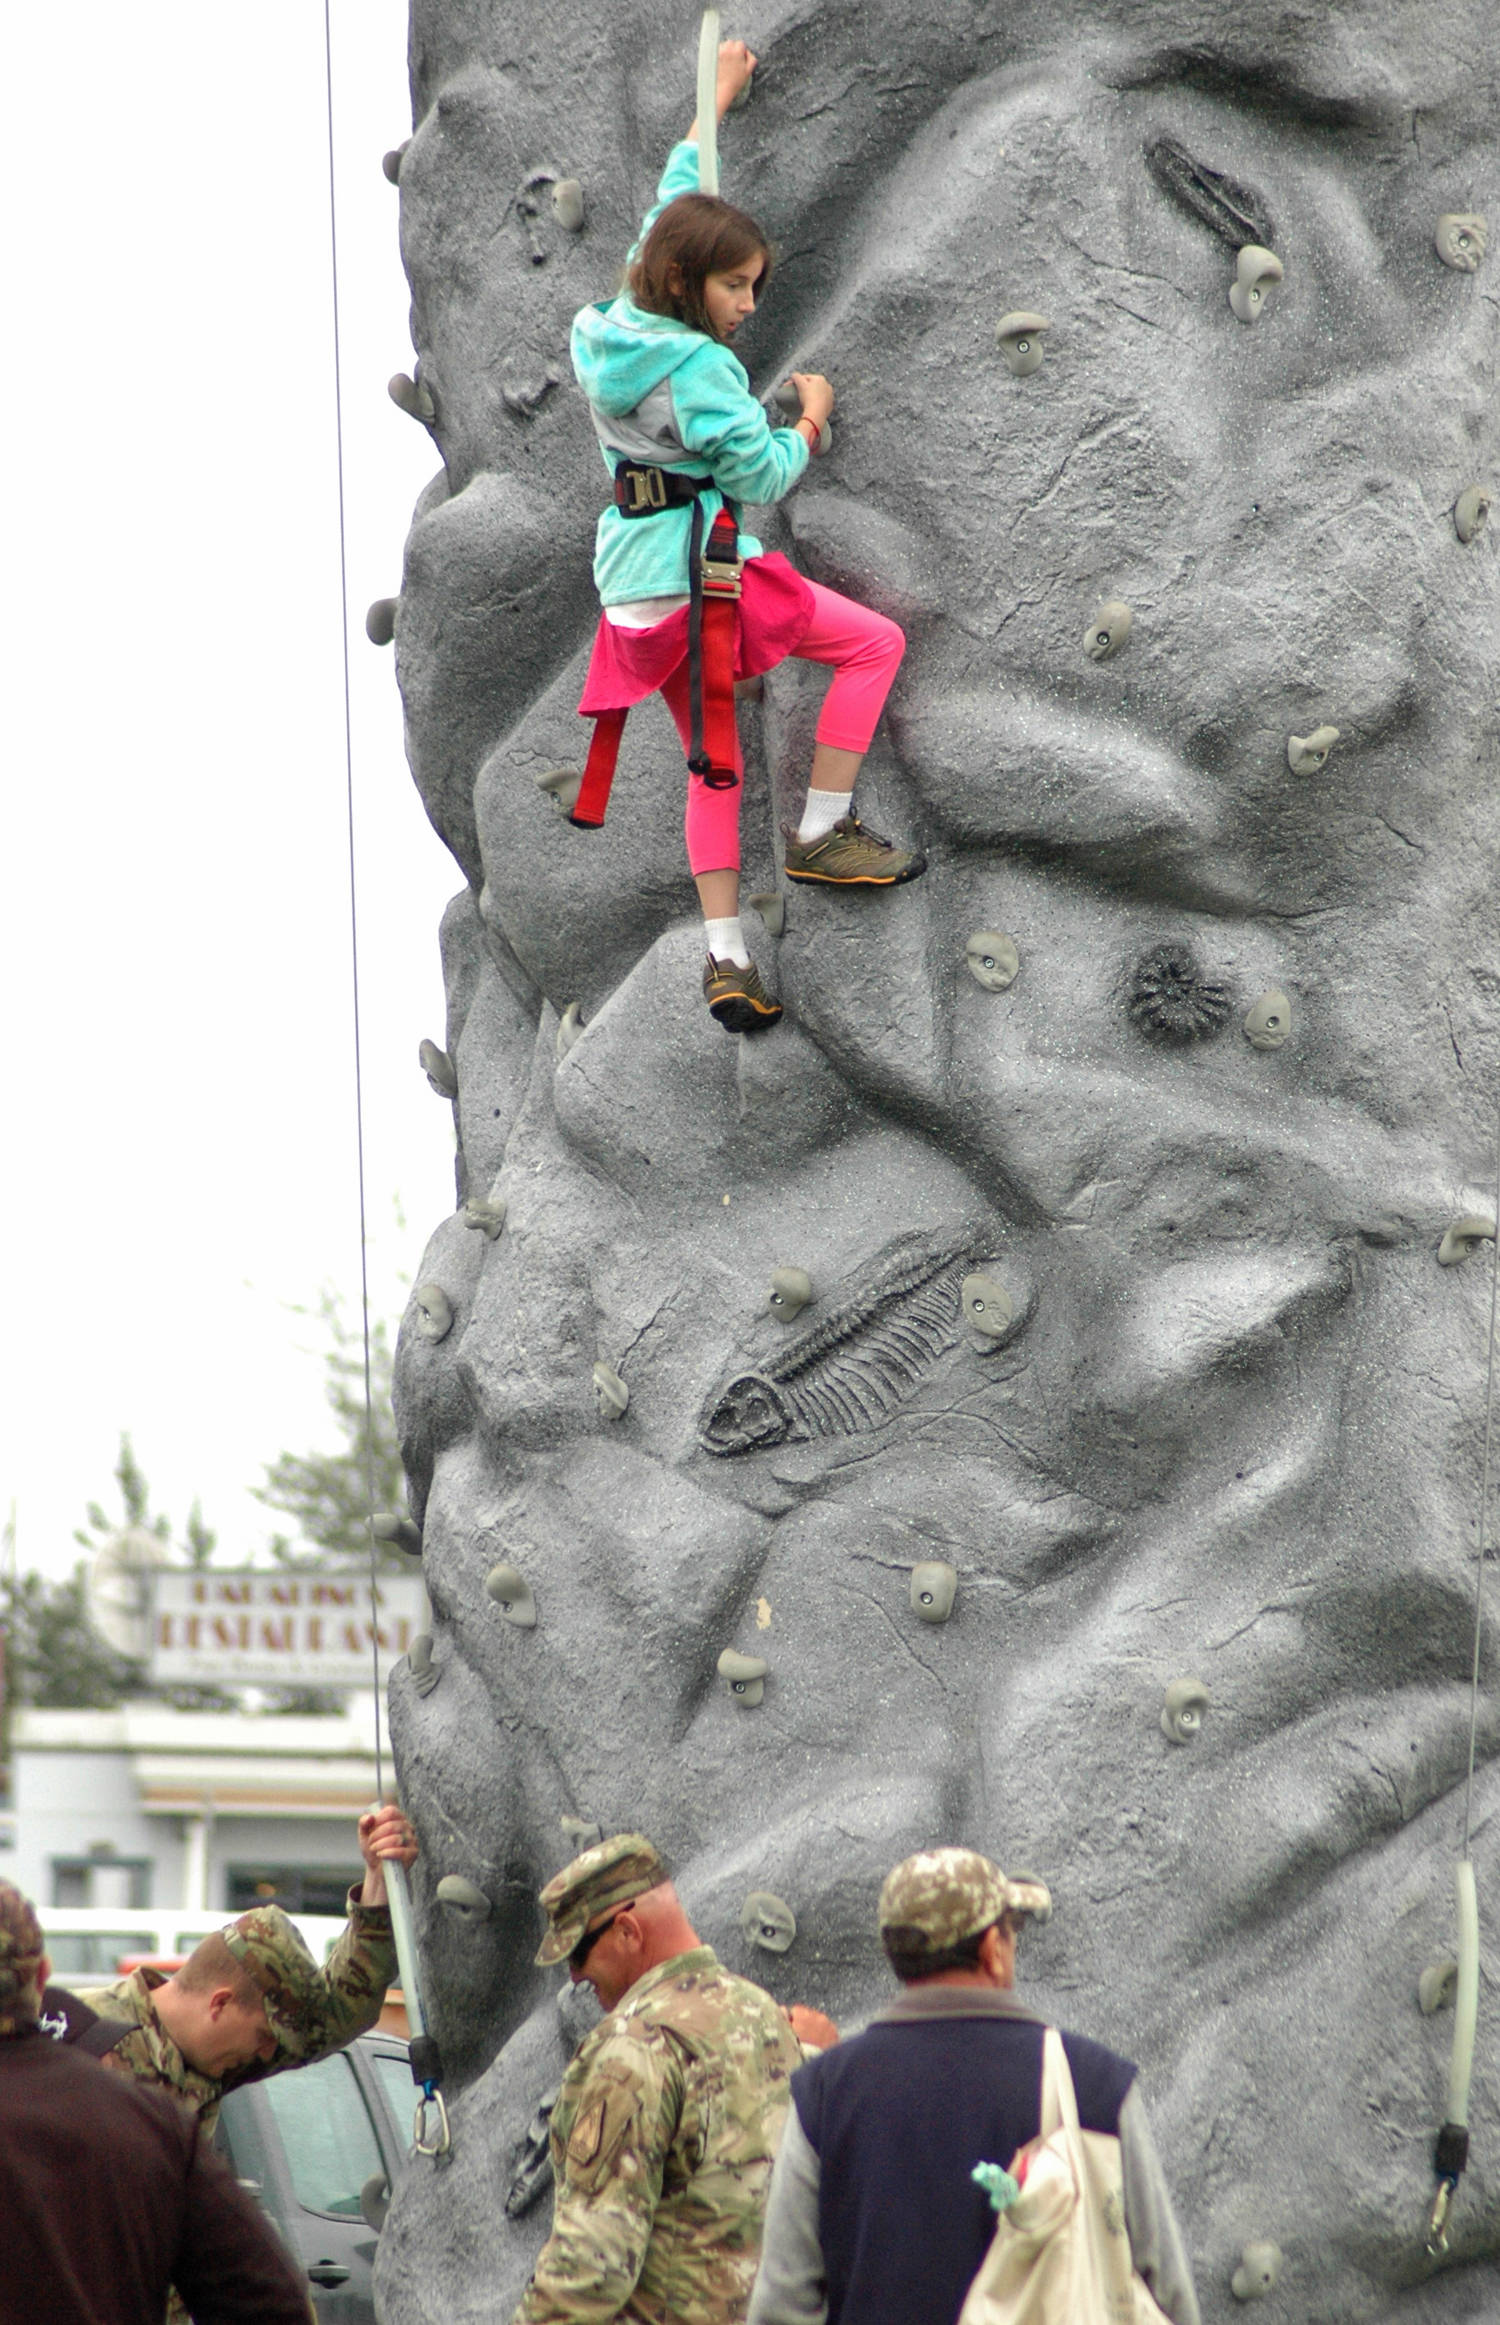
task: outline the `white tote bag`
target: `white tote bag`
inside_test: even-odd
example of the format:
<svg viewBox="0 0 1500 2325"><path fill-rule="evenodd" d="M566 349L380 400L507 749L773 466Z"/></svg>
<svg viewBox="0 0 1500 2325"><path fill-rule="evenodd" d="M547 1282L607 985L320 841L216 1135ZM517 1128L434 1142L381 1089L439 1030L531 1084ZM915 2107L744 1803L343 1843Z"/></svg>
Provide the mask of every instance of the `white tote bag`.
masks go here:
<svg viewBox="0 0 1500 2325"><path fill-rule="evenodd" d="M1171 2325L1133 2266L1125 2220L1120 2144L1113 2135L1081 2130L1071 2076L1059 2031L1049 2026L1044 2037L1040 2132L1012 2161L1011 2172L1022 2190L999 2214L994 2237L960 2312L958 2325Z"/></svg>

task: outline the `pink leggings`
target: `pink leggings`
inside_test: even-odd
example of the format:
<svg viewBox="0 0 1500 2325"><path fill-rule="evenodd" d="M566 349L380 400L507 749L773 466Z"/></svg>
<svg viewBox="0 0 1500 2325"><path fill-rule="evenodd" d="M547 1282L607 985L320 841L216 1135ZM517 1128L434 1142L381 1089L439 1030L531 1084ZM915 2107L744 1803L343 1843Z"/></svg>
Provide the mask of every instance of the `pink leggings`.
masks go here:
<svg viewBox="0 0 1500 2325"><path fill-rule="evenodd" d="M816 583L808 583L816 603L812 621L794 657L834 666L834 674L817 723L816 740L842 750L863 753L868 747L906 644L903 631L890 619ZM694 875L740 867L739 821L743 782L727 789L712 789L690 774L685 825L689 864ZM688 670L685 660L660 690L687 750L690 734ZM742 758L736 745L736 769L743 775Z"/></svg>

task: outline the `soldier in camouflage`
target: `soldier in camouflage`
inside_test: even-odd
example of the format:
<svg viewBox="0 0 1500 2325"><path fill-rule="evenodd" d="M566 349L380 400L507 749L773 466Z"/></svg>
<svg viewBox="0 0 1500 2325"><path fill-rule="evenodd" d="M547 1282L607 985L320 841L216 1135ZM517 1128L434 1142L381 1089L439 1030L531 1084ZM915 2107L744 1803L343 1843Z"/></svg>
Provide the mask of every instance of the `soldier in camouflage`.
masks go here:
<svg viewBox="0 0 1500 2325"><path fill-rule="evenodd" d="M741 2325L756 2272L767 2189L789 2099L789 2077L805 2055L792 2021L759 1987L725 1970L692 1929L653 1845L637 1833L604 1840L577 1858L540 1893L549 1926L536 1960L544 1966L567 1961L573 1979L591 1982L607 2015L581 2047L564 2080L550 2125L556 2192L553 2228L512 2325L598 2325L616 2318L643 2325ZM837 2038L829 2022L810 2011L796 2017L811 2042Z"/></svg>

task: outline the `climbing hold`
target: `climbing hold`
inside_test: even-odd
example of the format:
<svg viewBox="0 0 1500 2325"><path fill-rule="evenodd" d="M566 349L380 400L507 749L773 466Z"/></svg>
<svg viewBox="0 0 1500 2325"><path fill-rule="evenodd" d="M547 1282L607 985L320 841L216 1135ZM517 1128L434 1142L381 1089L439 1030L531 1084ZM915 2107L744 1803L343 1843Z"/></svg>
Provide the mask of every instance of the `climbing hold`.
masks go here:
<svg viewBox="0 0 1500 2325"><path fill-rule="evenodd" d="M1014 1319L1013 1303L1004 1286L995 1277L975 1271L965 1276L960 1287L961 1308L965 1321L985 1339L997 1341L1006 1335Z"/></svg>
<svg viewBox="0 0 1500 2325"><path fill-rule="evenodd" d="M791 1322L814 1297L812 1280L805 1270L794 1267L779 1267L773 1271L767 1305L771 1313L784 1322Z"/></svg>
<svg viewBox="0 0 1500 2325"><path fill-rule="evenodd" d="M1469 1258L1481 1242L1494 1239L1496 1232L1496 1221L1480 1215L1464 1215L1452 1222L1444 1233L1437 1254L1439 1263L1445 1266L1454 1266Z"/></svg>
<svg viewBox="0 0 1500 2325"><path fill-rule="evenodd" d="M1231 1003L1227 987L1203 973L1189 944L1179 941L1165 941L1142 955L1132 970L1127 991L1127 1008L1132 1020L1145 1038L1183 1046L1216 1035L1227 1019Z"/></svg>
<svg viewBox="0 0 1500 2325"><path fill-rule="evenodd" d="M373 645L384 647L393 642L400 601L398 596L375 601L368 607L365 619L366 636Z"/></svg>
<svg viewBox="0 0 1500 2325"><path fill-rule="evenodd" d="M567 232L574 233L580 231L584 223L585 210L583 190L580 182L574 178L561 178L554 183L551 196L554 212L558 222Z"/></svg>
<svg viewBox="0 0 1500 2325"><path fill-rule="evenodd" d="M1272 251L1259 244L1251 243L1243 246L1237 256L1234 280L1228 294L1232 310L1241 323L1250 324L1259 318L1270 295L1285 277L1281 260Z"/></svg>
<svg viewBox="0 0 1500 2325"><path fill-rule="evenodd" d="M764 1692L764 1683L769 1667L763 1659L742 1654L733 1649L726 1649L719 1656L717 1666L718 1674L728 1682L729 1693L743 1709L761 1704Z"/></svg>
<svg viewBox="0 0 1500 2325"><path fill-rule="evenodd" d="M1467 213L1448 213L1438 218L1435 236L1435 247L1444 264L1458 271L1475 272L1485 256L1487 241L1487 222L1482 215Z"/></svg>
<svg viewBox="0 0 1500 2325"><path fill-rule="evenodd" d="M424 1039L419 1045L419 1061L434 1092L450 1100L458 1095L457 1075L448 1054L430 1039Z"/></svg>
<svg viewBox="0 0 1500 2325"><path fill-rule="evenodd" d="M1321 725L1306 737L1289 735L1287 745L1287 760L1292 772L1300 775L1317 772L1324 764L1330 750L1340 736L1340 730L1330 725Z"/></svg>
<svg viewBox="0 0 1500 2325"><path fill-rule="evenodd" d="M576 1001L568 1004L560 1021L555 1039L555 1055L560 1064L581 1038L585 1029L581 1014L580 1004Z"/></svg>
<svg viewBox="0 0 1500 2325"><path fill-rule="evenodd" d="M1247 2301L1263 2298L1273 2289L1279 2277L1282 2260L1280 2249L1272 2242L1258 2239L1247 2244L1242 2250L1241 2261L1231 2279L1231 2291L1238 2300Z"/></svg>
<svg viewBox="0 0 1500 2325"><path fill-rule="evenodd" d="M779 892L751 895L748 899L749 906L758 912L768 933L777 939L785 933L785 898Z"/></svg>
<svg viewBox="0 0 1500 2325"><path fill-rule="evenodd" d="M417 1312L415 1329L420 1337L432 1344L440 1343L451 1330L454 1319L452 1306L446 1294L438 1284L428 1282L417 1286L413 1294L413 1301Z"/></svg>
<svg viewBox="0 0 1500 2325"><path fill-rule="evenodd" d="M436 1893L439 1902L453 1913L460 1921L477 1924L489 1918L492 1903L488 1896L473 1883L458 1875L446 1875L438 1882Z"/></svg>
<svg viewBox="0 0 1500 2325"><path fill-rule="evenodd" d="M629 1403L629 1388L621 1377L607 1364L601 1360L593 1366L593 1382L599 1413L604 1420L618 1420L625 1412Z"/></svg>
<svg viewBox="0 0 1500 2325"><path fill-rule="evenodd" d="M471 1197L463 1204L466 1227L482 1231L488 1240L496 1240L502 1232L507 1214L507 1205L504 1198L481 1199Z"/></svg>
<svg viewBox="0 0 1500 2325"><path fill-rule="evenodd" d="M486 1593L500 1608L505 1618L517 1627L528 1628L535 1627L537 1620L535 1599L530 1586L518 1569L506 1562L492 1568L485 1580Z"/></svg>
<svg viewBox="0 0 1500 2325"><path fill-rule="evenodd" d="M411 141L408 139L396 148L388 150L382 157L382 168L384 176L391 184L398 184L402 161Z"/></svg>
<svg viewBox="0 0 1500 2325"><path fill-rule="evenodd" d="M1291 1028L1291 1009L1288 996L1280 989L1272 988L1260 996L1250 1008L1243 1022L1244 1037L1257 1049L1268 1051L1280 1048L1288 1038Z"/></svg>
<svg viewBox="0 0 1500 2325"><path fill-rule="evenodd" d="M996 326L996 338L999 351L1010 372L1016 377L1025 377L1039 369L1044 359L1042 336L1051 327L1048 319L1028 311L1012 311L1002 316Z"/></svg>
<svg viewBox="0 0 1500 2325"><path fill-rule="evenodd" d="M965 944L965 963L976 982L989 991L1003 991L1013 982L1019 971L1019 953L1012 939L1002 931L982 930L971 934Z"/></svg>
<svg viewBox="0 0 1500 2325"><path fill-rule="evenodd" d="M420 1556L423 1545L422 1531L408 1515L397 1513L377 1513L372 1516L371 1525L376 1539L393 1545L408 1555Z"/></svg>
<svg viewBox="0 0 1500 2325"><path fill-rule="evenodd" d="M570 816L576 803L583 779L582 770L570 768L555 768L538 773L535 778L538 788L548 795L559 812L565 816Z"/></svg>
<svg viewBox="0 0 1500 2325"><path fill-rule="evenodd" d="M761 1950L778 1954L786 1953L795 1939L797 1927L794 1913L785 1900L770 1892L752 1892L747 1896L741 1909L740 1924L742 1932L749 1941Z"/></svg>
<svg viewBox="0 0 1500 2325"><path fill-rule="evenodd" d="M602 1827L597 1821L564 1814L559 1820L562 1833L578 1854L600 1843L604 1837Z"/></svg>
<svg viewBox="0 0 1500 2325"><path fill-rule="evenodd" d="M409 1674L413 1686L420 1698L429 1695L438 1685L441 1674L433 1659L433 1640L430 1634L423 1632L413 1638L407 1657Z"/></svg>
<svg viewBox="0 0 1500 2325"><path fill-rule="evenodd" d="M1133 628L1133 615L1130 607L1122 601L1105 601L1096 608L1086 627L1083 640L1084 649L1091 658L1098 661L1110 658L1124 646Z"/></svg>
<svg viewBox="0 0 1500 2325"><path fill-rule="evenodd" d="M1419 2007L1424 2015L1431 2015L1450 2006L1455 1998L1459 1971L1456 1959L1449 1957L1429 1964L1421 1971L1418 1983L1418 1995Z"/></svg>
<svg viewBox="0 0 1500 2325"><path fill-rule="evenodd" d="M435 406L430 392L423 383L403 373L397 373L388 381L388 394L393 402L410 416L426 424L431 423L435 417Z"/></svg>
<svg viewBox="0 0 1500 2325"><path fill-rule="evenodd" d="M773 400L785 423L794 425L802 409L800 393L789 379L778 385L773 393ZM821 423L817 452L824 455L830 450L832 442L832 431L828 421Z"/></svg>
<svg viewBox="0 0 1500 2325"><path fill-rule="evenodd" d="M1468 543L1485 528L1492 503L1492 492L1484 486L1476 484L1470 486L1459 496L1454 509L1454 521L1457 535L1461 542Z"/></svg>
<svg viewBox="0 0 1500 2325"><path fill-rule="evenodd" d="M946 1622L951 1614L956 1594L958 1579L955 1569L945 1561L927 1560L916 1563L911 1571L909 1596L912 1611L922 1621L934 1624Z"/></svg>
<svg viewBox="0 0 1500 2325"><path fill-rule="evenodd" d="M1195 1740L1201 1730L1203 1717L1210 1703L1209 1690L1197 1678L1181 1678L1170 1683L1166 1689L1160 1720L1162 1732L1174 1744L1188 1744Z"/></svg>
<svg viewBox="0 0 1500 2325"><path fill-rule="evenodd" d="M358 2198L360 2214L365 2224L377 2236L381 2233L388 2213L391 2194L389 2176L382 2166L367 2177L361 2185Z"/></svg>

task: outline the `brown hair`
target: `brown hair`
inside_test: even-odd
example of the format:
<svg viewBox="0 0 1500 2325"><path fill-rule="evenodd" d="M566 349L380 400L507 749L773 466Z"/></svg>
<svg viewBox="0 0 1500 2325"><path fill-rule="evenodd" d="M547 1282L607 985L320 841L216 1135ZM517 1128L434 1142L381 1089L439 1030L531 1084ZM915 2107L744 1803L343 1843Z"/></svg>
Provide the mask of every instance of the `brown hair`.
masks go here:
<svg viewBox="0 0 1500 2325"><path fill-rule="evenodd" d="M626 285L633 302L646 311L676 318L713 339L718 337L704 304L704 282L708 274L729 272L757 256L763 261L755 292L757 305L769 281L773 259L764 233L748 214L714 196L687 192L670 201L650 229L639 254L626 271ZM671 270L678 270L682 289L671 289Z"/></svg>
<svg viewBox="0 0 1500 2325"><path fill-rule="evenodd" d="M175 1984L185 1992L210 1993L221 1987L230 1989L235 2002L246 2008L253 2008L265 1998L253 1974L228 1946L220 1933L214 1931L203 1939L175 1974Z"/></svg>

